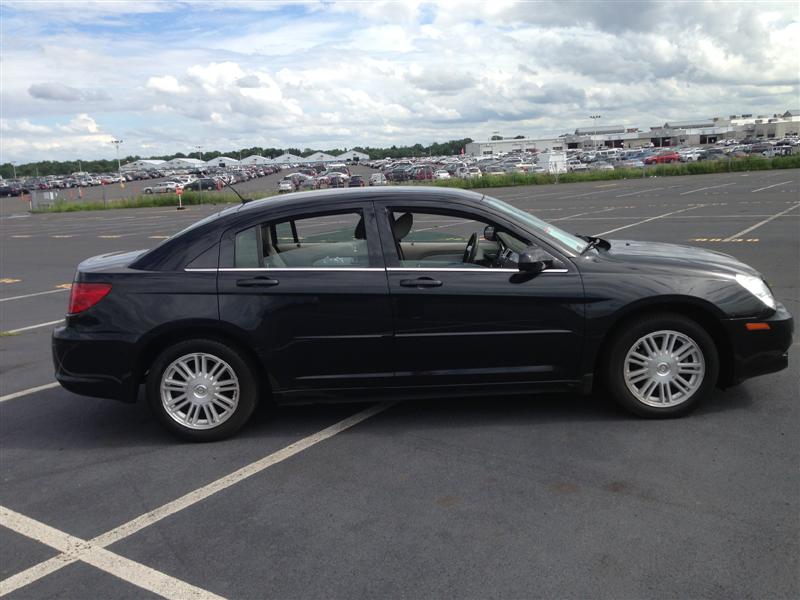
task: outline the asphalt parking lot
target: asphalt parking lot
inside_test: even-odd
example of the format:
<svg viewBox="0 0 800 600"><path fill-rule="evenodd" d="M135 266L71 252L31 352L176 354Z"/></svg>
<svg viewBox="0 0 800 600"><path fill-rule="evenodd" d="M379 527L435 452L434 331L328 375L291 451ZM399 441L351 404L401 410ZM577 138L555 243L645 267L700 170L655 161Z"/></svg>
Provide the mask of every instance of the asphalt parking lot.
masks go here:
<svg viewBox="0 0 800 600"><path fill-rule="evenodd" d="M567 395L407 402L393 405L355 405L260 408L254 420L234 439L204 446L180 443L163 431L142 402L129 406L75 395L54 385L49 344L50 329L63 317L74 268L81 259L105 252L145 248L220 208L208 206L29 215L7 204L1 210L0 304L0 594L10 598L167 597L295 598L412 597L797 598L800 594L800 368L797 341L792 348L789 369L720 392L686 419L647 422L628 416L604 398ZM779 298L796 317L800 312L800 170L773 171L494 189L486 191L575 233L696 245L731 254L761 270Z"/></svg>

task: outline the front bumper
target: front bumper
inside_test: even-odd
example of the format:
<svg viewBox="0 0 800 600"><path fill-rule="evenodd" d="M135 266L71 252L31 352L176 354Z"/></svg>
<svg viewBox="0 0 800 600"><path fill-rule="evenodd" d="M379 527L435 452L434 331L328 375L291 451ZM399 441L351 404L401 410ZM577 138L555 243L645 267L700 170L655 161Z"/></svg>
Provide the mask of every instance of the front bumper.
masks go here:
<svg viewBox="0 0 800 600"><path fill-rule="evenodd" d="M793 317L782 304L778 304L775 312L770 318L741 318L727 319L722 321L732 345L732 370L729 383L734 384L749 378L782 370L788 367L788 351L792 344L794 325ZM767 325L769 329L747 330L747 324L762 323Z"/></svg>
<svg viewBox="0 0 800 600"><path fill-rule="evenodd" d="M67 326L62 326L55 329L52 336L52 352L56 379L65 389L78 394L96 397L116 399L125 402L135 402L138 390L138 379L134 376L133 345L116 337L104 338L95 334L88 336L76 332Z"/></svg>

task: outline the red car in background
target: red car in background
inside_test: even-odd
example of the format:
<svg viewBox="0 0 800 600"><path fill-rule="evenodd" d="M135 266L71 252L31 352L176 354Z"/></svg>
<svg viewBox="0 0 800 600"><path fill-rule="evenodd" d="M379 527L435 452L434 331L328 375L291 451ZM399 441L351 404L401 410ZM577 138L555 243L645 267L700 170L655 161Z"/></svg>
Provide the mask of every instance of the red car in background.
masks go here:
<svg viewBox="0 0 800 600"><path fill-rule="evenodd" d="M680 162L680 155L675 151L666 151L655 155L645 158L644 163L647 164L659 164L675 162Z"/></svg>

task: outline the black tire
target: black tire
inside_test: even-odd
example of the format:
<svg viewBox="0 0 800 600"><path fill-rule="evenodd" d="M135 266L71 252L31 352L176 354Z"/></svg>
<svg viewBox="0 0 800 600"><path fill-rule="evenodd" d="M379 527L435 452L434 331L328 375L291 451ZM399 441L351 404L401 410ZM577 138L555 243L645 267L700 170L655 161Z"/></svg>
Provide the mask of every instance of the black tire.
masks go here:
<svg viewBox="0 0 800 600"><path fill-rule="evenodd" d="M231 346L216 340L198 338L182 341L165 348L153 362L149 370L146 382L146 396L151 409L165 428L186 440L197 442L207 442L221 440L234 435L248 420L256 407L259 391L259 387L254 368L246 358ZM193 353L205 353L218 358L227 363L235 374L239 384L238 402L231 416L217 426L209 429L193 429L179 423L169 415L162 402L160 385L165 371L178 358Z"/></svg>
<svg viewBox="0 0 800 600"><path fill-rule="evenodd" d="M719 360L717 348L712 338L706 330L694 320L679 314L669 313L657 313L641 316L624 324L610 342L601 375L607 389L615 401L626 410L638 416L648 418L669 418L683 416L691 411L713 391L719 375ZM645 403L632 393L625 381L625 362L627 354L640 339L649 334L660 331L673 331L683 334L692 340L700 350L705 366L705 372L699 386L684 400L672 406L653 406Z"/></svg>

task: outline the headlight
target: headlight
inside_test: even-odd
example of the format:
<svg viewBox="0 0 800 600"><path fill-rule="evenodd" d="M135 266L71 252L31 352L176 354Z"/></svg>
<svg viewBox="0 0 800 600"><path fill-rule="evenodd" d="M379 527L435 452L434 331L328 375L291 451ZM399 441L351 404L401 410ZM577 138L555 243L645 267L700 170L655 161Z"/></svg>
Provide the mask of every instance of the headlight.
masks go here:
<svg viewBox="0 0 800 600"><path fill-rule="evenodd" d="M770 308L776 310L776 303L774 297L765 282L758 277L746 275L738 274L734 277L738 283L766 305Z"/></svg>

